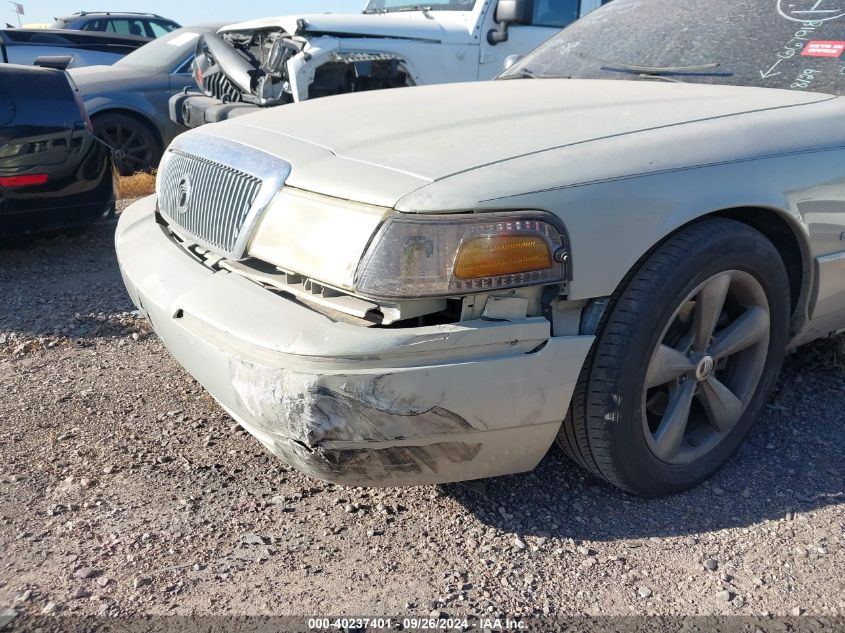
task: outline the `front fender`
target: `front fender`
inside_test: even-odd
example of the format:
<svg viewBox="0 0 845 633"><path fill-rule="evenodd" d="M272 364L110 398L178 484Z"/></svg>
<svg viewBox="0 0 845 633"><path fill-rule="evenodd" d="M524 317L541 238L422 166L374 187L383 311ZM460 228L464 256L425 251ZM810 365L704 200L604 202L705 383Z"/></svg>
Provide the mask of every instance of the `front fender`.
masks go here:
<svg viewBox="0 0 845 633"><path fill-rule="evenodd" d="M394 58L401 62L415 85L421 85L467 81L473 81L477 78L479 48L477 44L434 44L429 42L384 38L343 39L329 36L321 36L310 40L307 48L288 62L288 69L295 100L302 101L307 100L310 85L314 80L317 69L324 64L333 60L333 55L346 56L357 54L370 55Z"/></svg>
<svg viewBox="0 0 845 633"><path fill-rule="evenodd" d="M812 269L812 258L843 250L839 237L845 225L845 134L831 129L829 122L842 118L845 101L833 99L812 105L746 114L598 139L501 161L436 181L399 200L396 210L408 212L436 212L470 210L541 209L557 214L565 224L571 239L573 279L569 290L572 300L611 295L631 268L658 243L690 221L728 209L755 208L776 212L788 222L804 251L805 269Z"/></svg>
<svg viewBox="0 0 845 633"><path fill-rule="evenodd" d="M123 98L122 94L120 99L115 95L101 95L83 100L90 117L108 111L121 111L133 113L150 120L155 120L156 115L155 108L147 101L141 97L133 98L132 94L129 99Z"/></svg>
<svg viewBox="0 0 845 633"><path fill-rule="evenodd" d="M539 209L555 213L564 222L571 241L572 280L569 297L574 300L608 296L613 293L627 274L654 246L685 225L702 217L728 209L756 208L769 210L785 218L805 248L806 256L813 254L810 225L804 216L801 202L826 174L814 174L803 168L802 161L813 160L821 171L827 170L833 179L845 164L845 150L832 150L828 156L786 156L671 171L655 174L622 178L479 201L473 204L463 200L461 206L469 210ZM401 209L407 211L414 200L426 196L431 203L436 183L399 202ZM458 176L449 180L464 180Z"/></svg>
<svg viewBox="0 0 845 633"><path fill-rule="evenodd" d="M304 51L292 57L288 62L288 75L294 100L298 102L307 100L309 87L314 80L316 69L328 60L332 54L337 52L340 47L340 39L332 37L319 37L311 40Z"/></svg>

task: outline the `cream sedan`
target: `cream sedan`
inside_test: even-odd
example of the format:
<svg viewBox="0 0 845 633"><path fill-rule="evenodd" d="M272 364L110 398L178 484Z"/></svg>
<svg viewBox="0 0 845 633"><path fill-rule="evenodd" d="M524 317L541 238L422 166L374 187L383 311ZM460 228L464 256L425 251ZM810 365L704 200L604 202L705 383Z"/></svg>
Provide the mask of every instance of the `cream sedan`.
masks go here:
<svg viewBox="0 0 845 633"><path fill-rule="evenodd" d="M410 485L481 478L533 469L555 441L584 468L631 493L653 496L684 490L708 478L736 451L766 403L787 349L845 327L845 110L841 30L845 14L814 2L766 0L614 0L523 58L495 82L400 89L309 101L194 130L176 139L162 159L157 195L137 203L121 215L116 246L127 289L172 353L243 426L271 451L313 477L354 485Z"/></svg>

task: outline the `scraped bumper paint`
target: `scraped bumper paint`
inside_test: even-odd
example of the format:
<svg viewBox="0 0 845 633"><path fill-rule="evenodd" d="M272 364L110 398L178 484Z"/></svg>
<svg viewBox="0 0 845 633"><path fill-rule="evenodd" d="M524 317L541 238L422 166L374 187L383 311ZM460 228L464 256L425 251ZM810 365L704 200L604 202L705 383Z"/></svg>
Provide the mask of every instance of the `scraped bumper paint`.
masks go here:
<svg viewBox="0 0 845 633"><path fill-rule="evenodd" d="M175 358L265 447L298 469L317 478L351 485L402 486L474 479L531 470L548 451L563 418L593 337L551 337L548 322L541 318L502 322L475 321L452 325L399 329L365 328L333 321L321 314L275 294L235 274L207 269L177 246L154 219L154 198L135 203L122 215L117 234L118 257L128 292Z"/></svg>

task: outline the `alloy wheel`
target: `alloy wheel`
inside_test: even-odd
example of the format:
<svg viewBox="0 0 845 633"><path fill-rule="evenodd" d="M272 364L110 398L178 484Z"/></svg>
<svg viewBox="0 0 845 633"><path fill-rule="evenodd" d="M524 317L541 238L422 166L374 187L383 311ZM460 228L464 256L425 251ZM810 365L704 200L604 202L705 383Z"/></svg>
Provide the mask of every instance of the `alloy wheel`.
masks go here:
<svg viewBox="0 0 845 633"><path fill-rule="evenodd" d="M98 130L100 138L114 149L115 162L121 175L128 176L141 171L149 171L153 166L155 149L152 145L148 135L136 127L114 122L105 126Z"/></svg>
<svg viewBox="0 0 845 633"><path fill-rule="evenodd" d="M655 456L666 463L682 465L692 463L711 451L736 427L754 395L766 364L770 335L770 310L765 291L753 276L743 271L731 270L719 273L706 280L681 302L665 329L659 343L651 356L645 375L642 398L643 428L648 446Z"/></svg>

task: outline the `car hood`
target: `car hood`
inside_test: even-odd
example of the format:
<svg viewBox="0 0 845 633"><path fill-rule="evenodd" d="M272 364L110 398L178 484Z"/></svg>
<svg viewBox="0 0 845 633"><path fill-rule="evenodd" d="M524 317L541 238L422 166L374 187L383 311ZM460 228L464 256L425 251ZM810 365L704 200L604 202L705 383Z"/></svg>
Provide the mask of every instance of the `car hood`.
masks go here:
<svg viewBox="0 0 845 633"><path fill-rule="evenodd" d="M117 90L144 86L151 82L160 81L167 83L167 74L156 70L139 67L117 66L92 66L68 69L68 72L79 89L80 93L84 96L99 92Z"/></svg>
<svg viewBox="0 0 845 633"><path fill-rule="evenodd" d="M788 107L830 99L828 95L778 90L638 81L524 79L386 90L307 101L236 118L217 126L217 132L288 160L294 165L288 184L308 190L375 204L392 204L412 190L459 173L542 152L592 142L611 142L619 137L698 122L710 122L744 113ZM560 185L566 184L566 169L562 165Z"/></svg>
<svg viewBox="0 0 845 633"><path fill-rule="evenodd" d="M225 27L220 32L251 30L270 28L281 28L292 35L301 29L303 35L331 35L343 37L376 37L399 38L440 43L461 40L468 40L471 21L469 12L449 11L431 11L428 18L420 11L377 14L318 14L285 16L263 19L236 24ZM300 22L306 25L304 29L299 28Z"/></svg>

